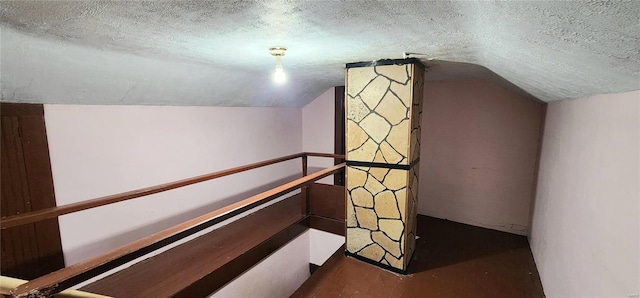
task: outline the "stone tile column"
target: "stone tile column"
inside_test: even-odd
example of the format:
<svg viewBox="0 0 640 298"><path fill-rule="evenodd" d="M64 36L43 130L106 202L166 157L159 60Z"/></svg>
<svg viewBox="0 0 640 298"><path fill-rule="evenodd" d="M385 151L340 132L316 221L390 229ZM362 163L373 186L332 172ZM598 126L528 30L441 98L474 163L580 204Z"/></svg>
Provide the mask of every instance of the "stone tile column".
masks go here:
<svg viewBox="0 0 640 298"><path fill-rule="evenodd" d="M346 254L396 272L405 273L414 251L415 241L420 145L420 130L424 76L424 66L416 59L404 59L400 60L385 60L347 64L346 79L346 201L347 211Z"/></svg>

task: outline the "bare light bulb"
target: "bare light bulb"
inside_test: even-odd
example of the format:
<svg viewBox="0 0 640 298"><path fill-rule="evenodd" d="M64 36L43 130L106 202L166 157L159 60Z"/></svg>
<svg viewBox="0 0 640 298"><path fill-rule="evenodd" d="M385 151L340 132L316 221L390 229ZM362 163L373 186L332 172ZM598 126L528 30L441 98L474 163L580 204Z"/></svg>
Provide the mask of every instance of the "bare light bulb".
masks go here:
<svg viewBox="0 0 640 298"><path fill-rule="evenodd" d="M281 84L285 82L286 82L286 73L285 73L282 65L281 64L277 64L273 75L273 79L275 83Z"/></svg>
<svg viewBox="0 0 640 298"><path fill-rule="evenodd" d="M277 84L283 84L287 79L286 73L284 71L281 60L283 56L284 56L287 49L286 47L271 47L273 48L269 48L270 54L274 56L276 59L276 63L275 70L273 74L273 81Z"/></svg>

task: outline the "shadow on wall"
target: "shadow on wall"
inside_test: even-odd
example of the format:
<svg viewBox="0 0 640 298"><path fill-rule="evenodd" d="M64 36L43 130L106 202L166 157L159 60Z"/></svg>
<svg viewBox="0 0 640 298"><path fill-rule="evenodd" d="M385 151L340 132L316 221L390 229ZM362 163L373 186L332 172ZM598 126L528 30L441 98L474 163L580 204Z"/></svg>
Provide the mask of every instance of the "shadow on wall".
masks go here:
<svg viewBox="0 0 640 298"><path fill-rule="evenodd" d="M230 197L218 200L210 204L196 208L190 210L155 222L142 227L89 244L79 248L63 252L68 255L89 256L94 256L94 251L101 251L106 247L116 248L141 238L207 213L250 197L294 180L300 178L300 175L292 175L285 178L266 184L254 188ZM278 200L276 199L270 202Z"/></svg>
<svg viewBox="0 0 640 298"><path fill-rule="evenodd" d="M480 79L492 82L518 95L542 104L543 101L537 98L511 82L487 68L480 65L468 63L439 60L421 60L426 65L427 69L425 77L425 81L463 80L470 79Z"/></svg>
<svg viewBox="0 0 640 298"><path fill-rule="evenodd" d="M541 124L544 118L544 108L545 104L528 96L516 86L507 82L495 83L503 79L485 68L470 64L439 61L432 66L425 84L424 107L422 119L421 162L418 213L526 236L530 217L530 208L535 185L540 142Z"/></svg>

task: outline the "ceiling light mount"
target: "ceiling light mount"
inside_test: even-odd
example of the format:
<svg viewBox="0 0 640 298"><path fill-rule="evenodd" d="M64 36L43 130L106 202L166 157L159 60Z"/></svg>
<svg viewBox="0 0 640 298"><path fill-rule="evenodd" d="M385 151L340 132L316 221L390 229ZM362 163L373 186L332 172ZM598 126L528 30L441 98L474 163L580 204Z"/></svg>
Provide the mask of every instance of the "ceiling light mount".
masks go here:
<svg viewBox="0 0 640 298"><path fill-rule="evenodd" d="M269 50L270 54L277 57L281 57L285 55L287 48L285 47L270 47Z"/></svg>
<svg viewBox="0 0 640 298"><path fill-rule="evenodd" d="M286 75L283 68L281 60L284 55L285 55L287 48L285 47L270 47L269 50L270 54L276 58L276 63L275 70L273 75L273 79L277 84L281 84L285 82L286 80Z"/></svg>

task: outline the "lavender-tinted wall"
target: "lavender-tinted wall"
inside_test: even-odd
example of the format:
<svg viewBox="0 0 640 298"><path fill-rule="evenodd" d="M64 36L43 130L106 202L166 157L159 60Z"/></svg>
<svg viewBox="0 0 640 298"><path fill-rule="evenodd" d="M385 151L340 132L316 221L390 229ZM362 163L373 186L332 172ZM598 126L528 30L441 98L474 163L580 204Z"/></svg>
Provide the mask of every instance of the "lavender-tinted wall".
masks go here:
<svg viewBox="0 0 640 298"><path fill-rule="evenodd" d="M482 80L450 80L446 81L425 82L422 128L422 138L419 213L469 224L523 235L527 234L533 188L543 104L526 99L490 82Z"/></svg>
<svg viewBox="0 0 640 298"><path fill-rule="evenodd" d="M302 150L306 152L334 153L334 131L335 121L334 117L335 111L335 88L332 87L302 108ZM334 165L334 160L330 158L312 157L308 157L308 172L309 174ZM333 184L334 176L330 176L317 181L320 183Z"/></svg>
<svg viewBox="0 0 640 298"><path fill-rule="evenodd" d="M272 108L231 108L209 107L45 105L45 116L57 204L61 205L172 181L295 153L301 151L302 122L300 109ZM158 194L60 217L60 229L66 264L70 265L99 254L154 232L239 200L278 184L300 177L301 163L299 159Z"/></svg>
<svg viewBox="0 0 640 298"><path fill-rule="evenodd" d="M637 297L640 293L640 123L640 90L628 93L601 95L587 98L550 103L548 107L540 165L540 171L530 240L532 250L547 297Z"/></svg>

